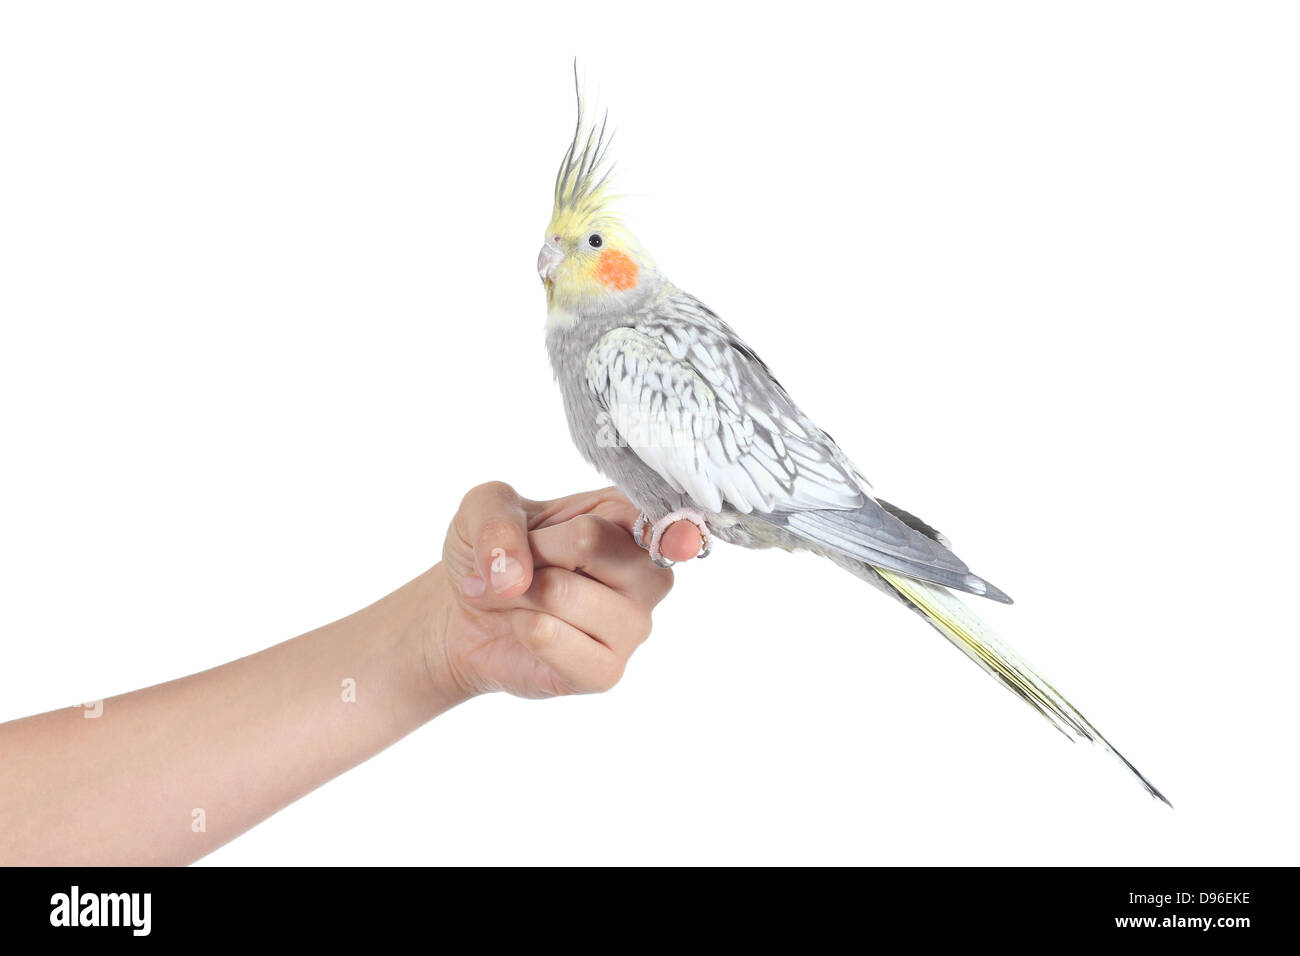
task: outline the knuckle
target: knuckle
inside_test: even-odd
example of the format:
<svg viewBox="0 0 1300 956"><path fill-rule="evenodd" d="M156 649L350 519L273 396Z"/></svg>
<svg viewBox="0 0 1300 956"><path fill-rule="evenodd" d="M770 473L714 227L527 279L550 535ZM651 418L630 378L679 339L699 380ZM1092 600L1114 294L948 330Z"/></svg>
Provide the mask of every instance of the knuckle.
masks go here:
<svg viewBox="0 0 1300 956"><path fill-rule="evenodd" d="M674 584L673 572L668 569L659 569L647 560L646 564L652 569L644 580L644 589L642 598L650 608L655 607L666 598L671 591Z"/></svg>
<svg viewBox="0 0 1300 956"><path fill-rule="evenodd" d="M544 648L554 645L558 639L559 623L557 619L547 614L541 613L532 614L528 627L528 634L529 642L533 647Z"/></svg>
<svg viewBox="0 0 1300 956"><path fill-rule="evenodd" d="M594 691L602 693L607 692L617 685L625 673L625 662L621 659L613 659L594 676L592 684Z"/></svg>
<svg viewBox="0 0 1300 956"><path fill-rule="evenodd" d="M580 555L586 557L598 553L602 548L606 535L606 522L598 516L587 514L576 518L573 523L574 545Z"/></svg>
<svg viewBox="0 0 1300 956"><path fill-rule="evenodd" d="M498 481L489 481L475 486L468 491L462 500L462 506L470 505L482 500L497 500L504 496L512 496L516 494L512 486L504 482Z"/></svg>
<svg viewBox="0 0 1300 956"><path fill-rule="evenodd" d="M675 583L674 570L654 568L659 573L655 575L656 591L656 603L663 600L671 591Z"/></svg>
<svg viewBox="0 0 1300 956"><path fill-rule="evenodd" d="M539 603L546 607L557 608L565 604L569 590L569 586L566 576L553 568L544 568L536 579Z"/></svg>
<svg viewBox="0 0 1300 956"><path fill-rule="evenodd" d="M651 636L653 624L652 618L648 610L643 610L637 616L634 625L634 635L637 646L643 643Z"/></svg>

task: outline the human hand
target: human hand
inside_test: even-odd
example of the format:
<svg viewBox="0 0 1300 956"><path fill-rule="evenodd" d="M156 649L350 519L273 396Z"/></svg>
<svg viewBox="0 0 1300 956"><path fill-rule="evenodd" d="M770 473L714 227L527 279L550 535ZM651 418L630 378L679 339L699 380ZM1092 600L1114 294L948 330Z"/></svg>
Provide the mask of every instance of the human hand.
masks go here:
<svg viewBox="0 0 1300 956"><path fill-rule="evenodd" d="M607 691L621 678L630 655L650 634L650 612L672 587L672 571L656 567L630 535L639 510L613 487L540 503L522 498L508 484L493 482L473 488L464 499L446 536L441 573L440 614L426 655L431 671L449 676L464 696L502 689L523 698ZM673 561L685 561L697 555L701 544L699 530L689 522L679 522L666 531L660 550Z"/></svg>

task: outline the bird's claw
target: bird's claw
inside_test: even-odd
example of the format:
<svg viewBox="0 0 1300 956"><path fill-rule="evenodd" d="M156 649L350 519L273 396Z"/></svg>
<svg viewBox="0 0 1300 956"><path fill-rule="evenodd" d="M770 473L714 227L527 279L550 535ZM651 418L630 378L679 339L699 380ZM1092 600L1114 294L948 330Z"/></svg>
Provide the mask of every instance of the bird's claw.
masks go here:
<svg viewBox="0 0 1300 956"><path fill-rule="evenodd" d="M632 530L633 537L636 544L643 549L649 549L649 544L644 538L645 529L651 524L645 513L641 512L634 523Z"/></svg>

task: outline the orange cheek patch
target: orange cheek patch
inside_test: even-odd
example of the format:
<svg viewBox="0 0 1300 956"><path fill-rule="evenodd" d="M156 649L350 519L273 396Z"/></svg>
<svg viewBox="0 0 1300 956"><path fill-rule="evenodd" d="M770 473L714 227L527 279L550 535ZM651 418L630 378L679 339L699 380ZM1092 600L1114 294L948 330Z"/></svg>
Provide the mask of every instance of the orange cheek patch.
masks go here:
<svg viewBox="0 0 1300 956"><path fill-rule="evenodd" d="M637 284L638 266L628 257L618 250L607 250L599 256L595 273L597 278L604 284L616 290L625 290L633 288Z"/></svg>

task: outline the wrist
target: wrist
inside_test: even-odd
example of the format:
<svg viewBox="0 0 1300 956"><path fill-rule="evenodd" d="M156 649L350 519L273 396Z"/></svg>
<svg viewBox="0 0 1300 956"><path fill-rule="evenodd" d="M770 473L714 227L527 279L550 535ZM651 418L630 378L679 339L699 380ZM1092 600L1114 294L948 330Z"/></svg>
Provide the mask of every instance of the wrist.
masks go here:
<svg viewBox="0 0 1300 956"><path fill-rule="evenodd" d="M413 583L419 583L425 606L421 660L426 690L432 700L443 704L439 713L475 696L480 692L464 679L455 664L453 652L455 619L458 604L444 566L441 561Z"/></svg>

